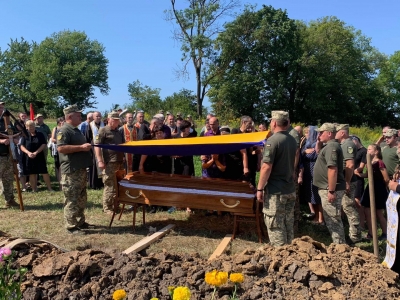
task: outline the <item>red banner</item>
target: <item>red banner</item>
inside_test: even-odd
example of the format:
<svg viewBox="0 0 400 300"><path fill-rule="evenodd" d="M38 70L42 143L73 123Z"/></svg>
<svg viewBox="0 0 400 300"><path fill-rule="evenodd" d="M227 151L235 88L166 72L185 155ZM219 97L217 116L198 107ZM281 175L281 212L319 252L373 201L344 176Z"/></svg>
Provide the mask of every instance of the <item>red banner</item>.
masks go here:
<svg viewBox="0 0 400 300"><path fill-rule="evenodd" d="M32 120L33 122L34 118L34 111L32 103L30 103L30 120Z"/></svg>

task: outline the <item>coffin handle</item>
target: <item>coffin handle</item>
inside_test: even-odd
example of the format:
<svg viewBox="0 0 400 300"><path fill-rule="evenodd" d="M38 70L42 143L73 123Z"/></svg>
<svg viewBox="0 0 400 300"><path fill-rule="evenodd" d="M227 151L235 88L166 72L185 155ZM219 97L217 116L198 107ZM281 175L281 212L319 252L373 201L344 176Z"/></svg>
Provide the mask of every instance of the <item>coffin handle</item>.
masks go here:
<svg viewBox="0 0 400 300"><path fill-rule="evenodd" d="M138 196L134 197L136 196L132 196L129 194L129 190L126 190L125 194L130 198L133 199L137 199L143 195L142 192L143 191L140 191Z"/></svg>
<svg viewBox="0 0 400 300"><path fill-rule="evenodd" d="M225 207L229 208L233 208L237 207L240 203L239 199L238 201L237 199L236 204L232 205L229 205L225 203L224 199L220 199L220 201Z"/></svg>

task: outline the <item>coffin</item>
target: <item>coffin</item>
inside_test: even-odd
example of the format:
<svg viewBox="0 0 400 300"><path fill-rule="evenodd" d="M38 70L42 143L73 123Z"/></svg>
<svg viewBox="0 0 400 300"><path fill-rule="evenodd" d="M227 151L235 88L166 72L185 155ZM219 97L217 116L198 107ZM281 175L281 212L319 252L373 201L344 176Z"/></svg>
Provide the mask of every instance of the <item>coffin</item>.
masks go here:
<svg viewBox="0 0 400 300"><path fill-rule="evenodd" d="M135 219L136 209L138 205L170 206L195 209L199 209L230 212L235 216L235 229L236 227L236 216L241 216L252 217L257 224L257 232L260 233L260 203L256 201L253 189L246 182L206 178L196 178L187 176L156 173L147 173L143 174L138 172L129 173L126 177L124 171L117 171L115 179L116 197L114 207L118 207L122 204L128 204L134 206L133 226L135 226ZM143 223L145 223L145 217L143 214ZM114 217L113 215L110 225L112 224Z"/></svg>

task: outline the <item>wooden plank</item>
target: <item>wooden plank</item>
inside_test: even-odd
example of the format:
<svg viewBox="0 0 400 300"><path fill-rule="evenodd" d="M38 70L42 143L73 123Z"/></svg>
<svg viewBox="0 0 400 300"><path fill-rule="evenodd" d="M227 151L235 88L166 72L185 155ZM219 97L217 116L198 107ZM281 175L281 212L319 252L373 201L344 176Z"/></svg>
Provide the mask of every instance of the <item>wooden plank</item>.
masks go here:
<svg viewBox="0 0 400 300"><path fill-rule="evenodd" d="M210 257L208 260L210 261L216 258L222 254L226 249L230 243L232 239L232 234L227 234L223 239L214 252Z"/></svg>
<svg viewBox="0 0 400 300"><path fill-rule="evenodd" d="M133 252L137 252L142 250L162 237L168 233L168 231L175 227L175 225L174 224L170 224L156 232L150 236L147 237L141 240L133 245L127 249L123 251L124 254L128 254Z"/></svg>

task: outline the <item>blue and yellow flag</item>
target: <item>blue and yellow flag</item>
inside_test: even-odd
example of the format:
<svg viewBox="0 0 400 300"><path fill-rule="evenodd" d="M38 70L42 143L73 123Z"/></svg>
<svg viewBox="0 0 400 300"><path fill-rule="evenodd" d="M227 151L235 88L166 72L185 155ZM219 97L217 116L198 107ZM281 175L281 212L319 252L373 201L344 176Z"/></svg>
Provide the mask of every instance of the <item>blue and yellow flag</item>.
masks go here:
<svg viewBox="0 0 400 300"><path fill-rule="evenodd" d="M103 148L126 153L152 155L186 156L191 155L214 154L228 153L254 146L262 146L270 131L263 131L265 132L260 132L241 134L235 134L214 136L187 138L153 140L133 141L118 145L100 144L95 146Z"/></svg>

